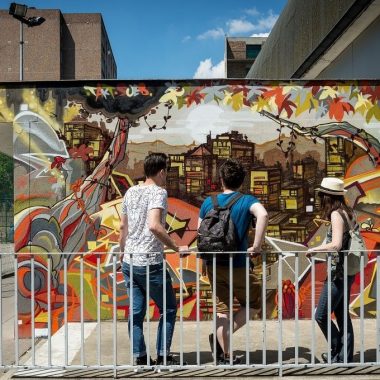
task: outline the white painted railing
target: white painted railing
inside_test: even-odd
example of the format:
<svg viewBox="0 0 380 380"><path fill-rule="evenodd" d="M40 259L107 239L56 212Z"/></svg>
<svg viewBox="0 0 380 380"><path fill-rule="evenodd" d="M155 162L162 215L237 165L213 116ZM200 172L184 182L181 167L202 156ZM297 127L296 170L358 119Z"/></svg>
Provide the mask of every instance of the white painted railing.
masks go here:
<svg viewBox="0 0 380 380"><path fill-rule="evenodd" d="M233 366L232 355L229 363L219 364L215 354L212 362L204 358L204 349L209 350L208 339L205 347L205 335L201 333L202 325L211 324L201 320L200 303L200 283L202 259L200 253L193 253L196 257L195 289L196 293L196 320L190 324L196 331L188 329L189 323L184 317L183 274L185 257L181 255L179 259L179 299L176 328L175 342L178 365L168 365L167 358L169 352L165 352L163 365L157 366L150 360L152 327L157 324L152 321L149 311L150 271L147 265L146 287L146 305L148 312L144 321L148 362L146 366L136 366L133 357L133 328L129 339L126 325L121 322L117 314L117 274L119 270L119 253L110 253L98 254L92 270L96 272L96 319L89 321L85 318L84 269L84 260L86 253L59 254L63 259L62 273L63 285L63 318L60 322L62 327L57 334L62 337L61 343L57 346L52 326L53 321L52 303L52 257L58 253L45 254L46 260L45 272L47 280L46 295L47 311L46 336L43 338L36 336L35 317L36 293L36 253L0 254L0 274L4 258L13 257L15 274L12 280L14 301L13 320L13 333L9 332L9 326L4 319L4 282L10 279L0 279L0 369L24 368L31 369L73 368L112 369L115 374L121 369L147 370L151 369L174 370L214 367L229 369L244 368L276 368L281 376L285 368L329 366L339 366L350 367L364 365L380 365L380 280L378 275L373 286L376 296L376 319L366 319L364 312L364 257L362 252L360 273L356 274L360 284L360 293L359 331L354 332L359 338L356 349L359 353L359 360L349 363L345 344L343 363L332 364L331 349L331 325L328 324L327 344L321 335L315 319L316 298L315 273L316 259L311 257L311 319L308 323L308 327L311 331L311 339L307 348L310 353L310 360L305 362L305 357L300 355L300 340L305 332L300 328L299 307L299 289L300 257L306 252L278 252L277 273L277 317L274 321L267 318L266 275L268 267L266 253L262 253L262 305L261 320L250 321L249 309L246 307L246 323L242 337L236 342L231 333L230 352L245 345L245 359L239 364ZM27 261L30 271L29 277L31 293L30 304L30 349L27 354L25 349L20 350L20 343L26 339L21 338L19 332L20 326L18 317L20 312L18 274ZM283 267L288 264L282 260L285 256L294 255L294 288L295 292L294 339L291 344L283 339L284 332L289 335L289 325L283 319ZM68 262L75 257L79 262L79 321L74 334L70 332L70 317L68 313ZM112 320L105 321L101 319L101 255L110 255L112 263L112 300L113 309ZM239 252L223 253L229 256L229 274L230 278L229 303L230 332L233 328L234 299L233 294L233 257ZM166 347L166 285L165 276L167 263L163 260L163 325L164 347ZM216 352L217 341L216 336L216 293L212 293L212 315L213 351ZM328 315L331 315L331 253L325 253L327 260L328 306ZM251 351L253 339L256 345L261 340L261 362L251 362ZM101 330L105 323L112 325L112 345L104 346L105 336ZM196 348L194 360L186 360L185 341L193 341ZM347 285L347 253L344 255L344 308L348 309ZM249 289L250 258L246 253L246 305L249 305L250 298ZM119 343L120 339L129 341L129 356L118 357ZM294 349L294 356L291 362L283 360L284 344L289 348ZM380 260L379 250L371 250L371 265L379 266ZM328 363L321 363L316 356L322 347L328 354ZM374 349L377 357L373 360L365 361L365 350ZM217 256L223 254L214 252L212 262L213 274L218 273ZM277 360L268 362L268 349L277 349ZM277 334L277 347L269 347L268 338L273 338L273 334ZM365 342L365 329L367 323L371 323L371 336ZM344 342L347 342L347 314L344 312ZM13 359L5 359L5 353L9 353L13 346L14 355ZM134 268L131 264L130 269L131 285L133 284ZM132 285L130 289L130 303L133 304L133 291ZM70 342L74 337L78 343L74 349ZM85 348L91 351L91 358L86 357ZM133 313L129 312L130 322L133 326ZM212 288L216 288L216 278L214 274ZM258 326L261 326L261 339L259 339ZM133 265L133 255L129 255L130 261ZM73 361L73 356L77 356L77 362ZM25 262L21 260L26 257L30 258ZM43 358L39 355L44 351ZM256 329L252 329L253 322ZM123 353L128 351L125 347Z"/></svg>

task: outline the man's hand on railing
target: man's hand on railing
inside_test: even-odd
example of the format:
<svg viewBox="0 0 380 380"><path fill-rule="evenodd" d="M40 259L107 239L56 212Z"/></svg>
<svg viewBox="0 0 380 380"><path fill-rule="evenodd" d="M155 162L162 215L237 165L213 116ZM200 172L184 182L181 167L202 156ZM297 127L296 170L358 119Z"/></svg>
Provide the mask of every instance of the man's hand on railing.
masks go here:
<svg viewBox="0 0 380 380"><path fill-rule="evenodd" d="M252 246L247 249L247 252L249 252L251 258L254 258L260 256L261 252L261 248L255 247Z"/></svg>
<svg viewBox="0 0 380 380"><path fill-rule="evenodd" d="M307 252L306 253L306 257L311 258L317 254L317 253L313 248L309 248Z"/></svg>
<svg viewBox="0 0 380 380"><path fill-rule="evenodd" d="M188 246L186 245L184 246L179 246L178 249L178 253L180 253L182 257L186 257L190 255L192 252L190 251Z"/></svg>

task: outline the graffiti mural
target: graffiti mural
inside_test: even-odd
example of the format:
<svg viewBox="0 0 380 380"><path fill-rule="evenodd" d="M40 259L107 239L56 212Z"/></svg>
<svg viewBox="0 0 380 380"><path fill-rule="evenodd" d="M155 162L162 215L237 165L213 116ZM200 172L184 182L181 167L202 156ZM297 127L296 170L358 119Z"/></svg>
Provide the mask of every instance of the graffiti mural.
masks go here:
<svg viewBox="0 0 380 380"><path fill-rule="evenodd" d="M270 217L266 239L267 272L263 273L261 259L256 259L254 271L267 282L268 317L277 317L277 290L278 252L299 250L321 244L328 226L321 218L316 188L324 176L334 176L344 179L349 204L355 208L368 250L380 248L380 87L375 83L292 82L280 83L218 80L214 81L167 82L160 81L134 82L89 82L59 83L47 88L44 84L3 86L0 90L0 122L13 126L14 170L15 249L19 254L19 316L21 334L29 335L30 327L31 252L35 255L36 326L45 328L47 321L47 288L51 288L53 330L58 330L63 320L63 281L64 253L83 252L85 307L85 320L96 320L97 263L100 259L101 318L112 318L113 284L116 280L118 317L124 319L128 313L128 301L121 272L114 279L111 250L118 251L119 222L122 197L127 189L143 180L143 159L150 151L166 152L170 158L167 186L169 205L166 228L179 244L196 248L196 231L199 208L205 197L220 190L218 168L227 157L238 158L248 172L241 191L255 195L269 211ZM311 260L300 254L299 278L294 278L294 255L281 256L284 281L282 285L284 318L293 318L296 312L305 319L311 316ZM195 317L196 258L192 255L183 260L183 279L179 272L179 257L167 254L167 262L178 297L181 281L184 287L184 317L190 319ZM67 264L69 320L79 320L80 256L70 255ZM376 270L374 255L370 255L370 261L365 270L365 311L367 318L376 315L374 289ZM206 320L212 316L210 285L207 278L200 277L201 317ZM326 268L325 258L317 258L316 279L317 298L325 278ZM352 290L351 307L353 315L359 311L359 282L357 278ZM294 285L297 280L299 285L299 310L295 310ZM158 313L152 302L150 313L154 319ZM50 279L47 273L48 260L52 269Z"/></svg>

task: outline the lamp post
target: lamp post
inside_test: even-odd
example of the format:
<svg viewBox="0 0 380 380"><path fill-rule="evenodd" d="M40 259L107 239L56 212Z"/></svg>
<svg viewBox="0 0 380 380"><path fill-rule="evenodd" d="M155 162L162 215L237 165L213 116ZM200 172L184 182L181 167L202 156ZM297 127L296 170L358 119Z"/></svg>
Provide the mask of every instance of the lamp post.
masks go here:
<svg viewBox="0 0 380 380"><path fill-rule="evenodd" d="M9 9L9 14L11 15L19 21L20 21L20 31L19 52L20 60L19 58L20 66L20 75L19 77L20 81L23 81L23 50L24 41L23 36L23 25L25 24L29 27L40 26L45 20L45 18L38 16L28 17L27 19L26 14L29 6L23 4L11 3Z"/></svg>

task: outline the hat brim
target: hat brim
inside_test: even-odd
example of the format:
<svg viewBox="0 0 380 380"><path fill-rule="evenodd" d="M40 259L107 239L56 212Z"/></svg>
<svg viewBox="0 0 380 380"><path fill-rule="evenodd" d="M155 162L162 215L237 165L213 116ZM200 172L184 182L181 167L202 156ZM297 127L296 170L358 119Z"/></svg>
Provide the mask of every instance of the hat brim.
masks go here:
<svg viewBox="0 0 380 380"><path fill-rule="evenodd" d="M317 188L317 191L320 192L326 193L332 195L345 195L347 192L347 190L334 190L326 188L319 186L321 187Z"/></svg>

